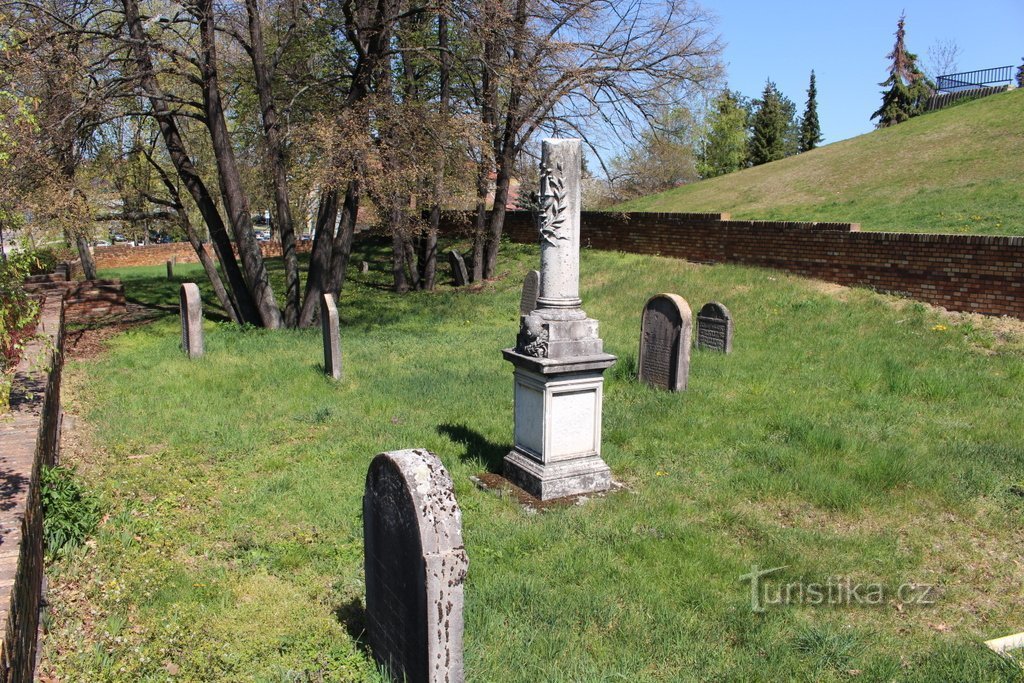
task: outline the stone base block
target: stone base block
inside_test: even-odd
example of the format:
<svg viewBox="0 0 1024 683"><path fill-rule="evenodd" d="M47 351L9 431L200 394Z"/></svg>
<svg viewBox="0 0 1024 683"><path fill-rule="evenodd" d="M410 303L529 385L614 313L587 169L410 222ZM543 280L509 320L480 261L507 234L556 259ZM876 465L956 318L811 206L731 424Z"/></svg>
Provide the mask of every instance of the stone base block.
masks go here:
<svg viewBox="0 0 1024 683"><path fill-rule="evenodd" d="M507 479L540 500L548 500L575 495L595 493L609 490L612 486L611 470L598 454L545 464L539 462L528 455L517 450L513 450L505 457L503 472Z"/></svg>

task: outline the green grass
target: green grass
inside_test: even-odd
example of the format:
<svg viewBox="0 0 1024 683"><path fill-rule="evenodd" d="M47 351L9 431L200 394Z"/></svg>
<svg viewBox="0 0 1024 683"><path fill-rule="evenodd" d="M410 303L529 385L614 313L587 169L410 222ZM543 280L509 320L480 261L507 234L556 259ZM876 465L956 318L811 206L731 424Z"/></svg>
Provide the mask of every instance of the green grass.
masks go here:
<svg viewBox="0 0 1024 683"><path fill-rule="evenodd" d="M735 219L859 222L863 230L1024 236L1024 125L1024 90L1016 90L914 118L903 124L825 146L797 156L620 204L615 210L666 212L730 212Z"/></svg>
<svg viewBox="0 0 1024 683"><path fill-rule="evenodd" d="M582 260L583 301L618 363L606 375L603 455L627 490L577 506L530 514L511 500L475 489L469 476L499 467L512 439L512 372L499 351L515 342L520 282L538 260L536 248L507 245L502 278L476 292L441 287L436 293L390 294L384 270L353 276L340 298L344 380L334 384L322 375L320 331L268 332L206 322L206 357L190 362L181 355L176 315L114 337L104 356L66 365L65 405L82 420L67 455L108 513L89 546L50 569L52 607L42 669L69 680L185 680L250 681L378 680L378 673L360 644L362 584L361 494L369 460L380 451L422 446L437 452L454 477L470 564L466 590L466 673L470 681L885 680L1021 680L1021 668L988 652L981 640L1024 630L1020 612L1024 445L1018 425L1023 412L1024 342L1019 324L967 317L946 318L923 305L751 268L697 266L670 259L587 251ZM659 291L679 292L696 308L710 299L725 302L737 322L733 355L694 352L688 392L658 392L634 381L640 314L645 299ZM905 581L938 585L934 606L827 607L775 606L755 615L742 576L753 567L784 567L776 582L826 582L831 576L883 585L890 594ZM176 288L155 269L120 270L129 297L174 309ZM199 277L199 268L178 265L183 277Z"/></svg>

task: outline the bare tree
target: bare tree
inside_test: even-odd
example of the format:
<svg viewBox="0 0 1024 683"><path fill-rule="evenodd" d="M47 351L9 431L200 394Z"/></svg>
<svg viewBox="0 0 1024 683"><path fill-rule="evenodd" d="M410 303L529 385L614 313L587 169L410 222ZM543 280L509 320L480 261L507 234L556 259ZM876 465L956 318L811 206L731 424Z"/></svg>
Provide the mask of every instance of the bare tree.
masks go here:
<svg viewBox="0 0 1024 683"><path fill-rule="evenodd" d="M924 64L924 73L934 82L938 76L955 73L959 69L958 62L963 52L954 39L945 39L937 41L927 49Z"/></svg>

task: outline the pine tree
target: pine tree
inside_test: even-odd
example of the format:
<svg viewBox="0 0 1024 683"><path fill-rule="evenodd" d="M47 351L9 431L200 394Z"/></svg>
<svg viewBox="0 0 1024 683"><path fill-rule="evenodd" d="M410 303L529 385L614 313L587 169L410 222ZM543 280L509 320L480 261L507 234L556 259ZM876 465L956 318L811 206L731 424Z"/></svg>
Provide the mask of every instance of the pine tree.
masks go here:
<svg viewBox="0 0 1024 683"><path fill-rule="evenodd" d="M933 85L925 76L917 66L917 55L907 51L905 47L905 15L901 15L896 34L896 42L892 52L886 56L892 60L888 78L878 85L889 88L882 92L883 98L881 107L872 115L871 119L879 118L878 127L887 127L897 124L923 112L926 101L933 91Z"/></svg>
<svg viewBox="0 0 1024 683"><path fill-rule="evenodd" d="M1016 77L1016 83L1018 87L1024 88L1024 64L1023 64L1017 68Z"/></svg>
<svg viewBox="0 0 1024 683"><path fill-rule="evenodd" d="M748 102L740 93L726 89L713 99L705 124L705 133L703 137L699 158L698 169L701 177L708 178L723 175L744 168L747 164L750 110Z"/></svg>
<svg viewBox="0 0 1024 683"><path fill-rule="evenodd" d="M756 109L752 121L752 133L749 149L749 162L755 166L777 160L796 153L798 129L794 121L796 108L792 101L780 93L775 84L768 80L760 100L755 100Z"/></svg>
<svg viewBox="0 0 1024 683"><path fill-rule="evenodd" d="M801 123L799 137L799 152L805 152L814 149L824 139L821 135L820 126L817 112L815 72L811 70L808 92L808 97L804 114Z"/></svg>

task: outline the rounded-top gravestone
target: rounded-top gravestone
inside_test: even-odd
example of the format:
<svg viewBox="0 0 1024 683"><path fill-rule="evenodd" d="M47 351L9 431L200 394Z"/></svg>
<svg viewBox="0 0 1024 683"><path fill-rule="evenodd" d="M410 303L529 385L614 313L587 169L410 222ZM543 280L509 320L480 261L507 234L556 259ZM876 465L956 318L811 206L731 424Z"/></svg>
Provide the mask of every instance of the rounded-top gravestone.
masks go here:
<svg viewBox="0 0 1024 683"><path fill-rule="evenodd" d="M642 318L641 337L638 363L640 380L654 387L672 391L683 391L687 388L692 332L692 312L686 300L676 294L665 293L652 296L645 305Z"/></svg>
<svg viewBox="0 0 1024 683"><path fill-rule="evenodd" d="M733 329L733 322L729 310L719 302L709 302L702 307L697 316L697 344L698 348L706 349L726 353L730 353L732 349Z"/></svg>
<svg viewBox="0 0 1024 683"><path fill-rule="evenodd" d="M376 658L388 668L394 679L411 683L462 683L463 585L468 565L461 532L461 513L454 495L452 479L436 455L421 448L378 454L371 463L367 474L363 503L367 628L369 643Z"/></svg>

